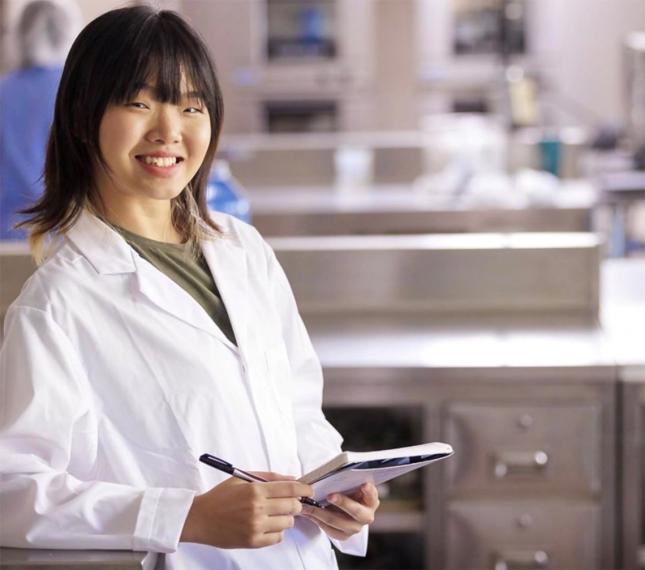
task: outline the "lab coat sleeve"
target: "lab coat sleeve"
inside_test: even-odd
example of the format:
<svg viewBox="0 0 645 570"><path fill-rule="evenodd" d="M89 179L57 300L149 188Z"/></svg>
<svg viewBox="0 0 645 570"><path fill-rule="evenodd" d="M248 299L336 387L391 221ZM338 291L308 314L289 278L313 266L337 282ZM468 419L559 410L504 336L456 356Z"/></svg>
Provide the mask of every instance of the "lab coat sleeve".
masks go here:
<svg viewBox="0 0 645 570"><path fill-rule="evenodd" d="M4 340L0 353L0 520L0 545L15 547L94 549L116 549L171 552L177 548L182 526L195 494L190 489L138 488L126 485L92 480L91 474L98 443L96 415L86 375L75 348L47 311L28 307L13 306L6 315Z"/></svg>
<svg viewBox="0 0 645 570"><path fill-rule="evenodd" d="M293 377L293 407L299 457L304 473L312 470L332 458L341 451L342 437L326 419L322 411L323 379L321 366L303 322L298 312L297 305L287 278L273 251L267 244L269 276L274 298L282 326L282 333L286 345ZM333 544L343 553L360 556L364 556L367 550L368 534L368 527L364 526L361 532L344 541L331 540Z"/></svg>

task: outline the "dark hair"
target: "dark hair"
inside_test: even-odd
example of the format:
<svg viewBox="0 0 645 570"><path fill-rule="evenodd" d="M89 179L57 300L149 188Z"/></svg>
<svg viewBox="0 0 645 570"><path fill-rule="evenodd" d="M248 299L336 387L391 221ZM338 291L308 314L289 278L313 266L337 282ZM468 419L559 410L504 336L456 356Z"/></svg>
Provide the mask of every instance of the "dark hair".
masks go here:
<svg viewBox="0 0 645 570"><path fill-rule="evenodd" d="M102 118L108 105L126 103L147 83L154 81L155 98L162 102L178 103L181 98L181 80L184 75L191 89L198 92L210 115L211 141L202 165L184 190L172 202L172 222L183 238L195 241L200 237L219 232L219 228L209 217L206 205L206 184L221 130L223 118L223 99L211 59L204 43L193 29L177 14L171 11L159 11L147 6L136 6L109 11L89 23L74 41L66 61L59 86L48 144L44 170L45 192L34 205L22 211L28 218L17 226L31 228L30 243L37 259L45 236L53 232L63 232L73 224L84 206L102 216L103 205L94 181L94 169L99 164L105 165L99 146L99 129Z"/></svg>

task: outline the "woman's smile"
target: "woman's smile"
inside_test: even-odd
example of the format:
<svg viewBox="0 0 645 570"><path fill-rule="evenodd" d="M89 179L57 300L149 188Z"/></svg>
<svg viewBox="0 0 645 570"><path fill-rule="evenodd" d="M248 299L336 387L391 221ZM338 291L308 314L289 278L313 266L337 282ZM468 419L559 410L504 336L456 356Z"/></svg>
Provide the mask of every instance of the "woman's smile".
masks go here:
<svg viewBox="0 0 645 570"><path fill-rule="evenodd" d="M183 157L171 154L163 153L153 153L149 154L139 154L134 157L145 172L153 176L157 176L163 178L169 178L177 174L178 171L184 161Z"/></svg>

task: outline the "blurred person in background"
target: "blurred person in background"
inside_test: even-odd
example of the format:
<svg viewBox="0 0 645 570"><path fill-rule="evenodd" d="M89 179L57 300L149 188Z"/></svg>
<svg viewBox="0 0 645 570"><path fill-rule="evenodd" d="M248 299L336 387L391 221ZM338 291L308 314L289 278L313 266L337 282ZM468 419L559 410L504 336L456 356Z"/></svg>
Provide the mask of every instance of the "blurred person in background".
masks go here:
<svg viewBox="0 0 645 570"><path fill-rule="evenodd" d="M52 119L55 99L64 60L80 22L77 6L71 2L36 0L25 7L20 17L17 32L17 45L19 53L19 68L0 79L0 239L7 240L26 239L26 231L11 227L22 219L17 212L36 201L43 192L42 176L47 140Z"/></svg>

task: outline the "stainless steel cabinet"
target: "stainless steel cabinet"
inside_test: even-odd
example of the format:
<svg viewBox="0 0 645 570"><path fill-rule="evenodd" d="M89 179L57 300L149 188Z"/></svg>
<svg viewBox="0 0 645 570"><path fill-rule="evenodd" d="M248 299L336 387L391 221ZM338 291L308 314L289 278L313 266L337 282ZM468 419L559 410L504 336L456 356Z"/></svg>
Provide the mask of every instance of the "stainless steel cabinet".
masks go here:
<svg viewBox="0 0 645 570"><path fill-rule="evenodd" d="M422 534L426 547L424 568L442 570L497 570L528 569L575 570L609 569L615 567L615 421L616 387L613 367L472 369L376 368L330 368L326 369L325 401L327 405L420 407L423 412L423 438L450 442L455 449L455 457L422 471L423 509L399 512L388 509L378 515L375 531L402 530ZM368 422L361 429L371 430Z"/></svg>
<svg viewBox="0 0 645 570"><path fill-rule="evenodd" d="M539 404L519 402L507 405L498 405L486 403L457 403L448 407L446 438L461 451L447 467L449 492L459 496L482 495L489 497L504 497L543 493L567 493L573 496L593 497L600 492L601 476L601 406L597 404L575 405L546 402Z"/></svg>
<svg viewBox="0 0 645 570"><path fill-rule="evenodd" d="M585 502L571 502L550 499L505 502L495 501L468 501L451 503L448 511L446 555L446 570L480 569L503 570L573 569L578 568L588 570L606 568L601 563L600 509L596 504Z"/></svg>
<svg viewBox="0 0 645 570"><path fill-rule="evenodd" d="M446 437L461 451L447 467L446 493L448 498L446 568L452 570L467 568L488 568L497 570L555 568L602 568L602 519L599 498L602 492L602 406L600 402L578 404L567 402L522 400L504 405L489 403L459 403L448 406Z"/></svg>
<svg viewBox="0 0 645 570"><path fill-rule="evenodd" d="M645 370L640 367L627 367L621 371L623 383L621 385L621 452L619 457L621 489L621 522L620 526L622 559L620 566L626 570L645 569Z"/></svg>

